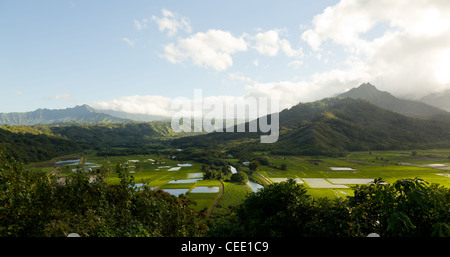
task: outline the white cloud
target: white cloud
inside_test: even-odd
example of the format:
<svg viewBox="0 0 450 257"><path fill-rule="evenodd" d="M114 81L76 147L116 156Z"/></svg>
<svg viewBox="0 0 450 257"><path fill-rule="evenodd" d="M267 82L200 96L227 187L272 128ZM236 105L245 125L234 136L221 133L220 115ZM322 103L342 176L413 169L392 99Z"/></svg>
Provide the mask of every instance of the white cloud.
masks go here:
<svg viewBox="0 0 450 257"><path fill-rule="evenodd" d="M280 53L284 53L288 57L297 59L290 62L287 66L298 68L303 62L301 59L304 55L301 48L296 49L292 48L291 43L286 39L281 39L279 30L271 30L264 32L260 32L253 36L245 34L239 37L233 36L230 32L226 31L212 29L205 32L199 32L187 38L178 39L177 44L171 43L164 46L164 53L163 57L172 63L181 63L190 58L195 65L207 68L209 67L219 71L224 71L233 65L233 60L232 55L238 52L243 52L247 51L248 47L254 48L259 54L270 56L276 56ZM252 62L255 67L259 67L259 60L257 59Z"/></svg>
<svg viewBox="0 0 450 257"><path fill-rule="evenodd" d="M244 97L253 96L277 97L281 99L280 108L286 108L301 102L312 101L337 94L366 82L370 82L379 88L393 93L399 96L424 94L450 88L450 76L448 70L450 66L450 4L449 0L423 1L388 0L370 1L342 0L337 4L327 8L313 19L312 24L300 36L313 50L305 55L320 61L334 63L334 50L344 48L345 58L338 61L346 66L315 73L308 78L301 80L287 80L260 82L253 80L241 72L231 72L227 74L229 79L246 83ZM233 55L239 52L244 52L251 48L255 49L257 53L267 56L277 56L283 54L292 59L288 62L288 67L299 68L303 61L303 48L293 47L280 30L259 31L254 35L244 34L238 38L230 32L212 29L205 32L197 33L185 38L180 38L175 42L165 45L163 57L172 63L182 63L190 60L195 65L220 71L228 70L233 64ZM156 114L169 116L171 98L156 96L135 96L102 103L101 104L125 111ZM260 60L252 58L253 66L260 67ZM160 26L160 31L179 31ZM206 97L218 101L227 97L218 95L217 98ZM375 34L371 34L374 29L379 31ZM173 17L166 13L167 18Z"/></svg>
<svg viewBox="0 0 450 257"><path fill-rule="evenodd" d="M163 32L167 30L168 35L170 36L174 36L180 30L182 30L188 33L192 33L192 28L190 22L190 20L186 17L184 17L176 13L174 13L166 9L162 10L163 17L159 18L159 17L153 15L152 18L158 25L160 31Z"/></svg>
<svg viewBox="0 0 450 257"><path fill-rule="evenodd" d="M170 103L172 99L166 97L155 95L136 95L132 96L127 96L116 99L109 101L99 101L92 103L92 107L102 110L108 110L121 111L131 113L136 113L154 115L170 116L174 114L170 110Z"/></svg>
<svg viewBox="0 0 450 257"><path fill-rule="evenodd" d="M265 97L278 97L280 100L280 109L288 108L301 102L308 102L313 101L327 97L331 97L336 94L342 93L351 88L368 81L362 79L358 76L354 78L355 73L338 70L332 70L324 73L317 73L312 76L310 81L303 80L295 81L279 81L260 83L255 81L253 84L246 87L246 96Z"/></svg>
<svg viewBox="0 0 450 257"><path fill-rule="evenodd" d="M450 62L450 55L446 54L450 51L450 1L408 1L404 0L394 1L383 0L372 1L343 0L337 4L327 8L313 19L313 26L302 34L302 39L307 42L314 51L322 52L322 47L342 46L348 55L345 62L348 67L343 69L314 75L336 81L344 87L352 81L359 80L370 81L381 89L389 91L400 96L418 96L434 91L450 88L450 76L446 70ZM367 37L378 26L385 26L383 33L375 38ZM323 44L329 41L333 44Z"/></svg>
<svg viewBox="0 0 450 257"><path fill-rule="evenodd" d="M299 69L303 64L303 61L301 60L295 60L290 62L286 65L289 67L291 67L295 69Z"/></svg>
<svg viewBox="0 0 450 257"><path fill-rule="evenodd" d="M254 83L255 81L249 77L245 76L243 73L239 72L232 72L234 73L229 73L228 76L230 79L243 82L246 83Z"/></svg>
<svg viewBox="0 0 450 257"><path fill-rule="evenodd" d="M179 110L170 108L174 102L186 104L191 104L191 106L196 103L202 102L205 103L203 111L205 115L209 110L206 104L227 103L244 103L244 97L226 96L213 96L203 97L199 99L194 99L194 90L192 96L184 97L171 98L155 95L141 95L127 96L109 101L98 101L90 104L95 108L101 110L112 110L138 114L157 115L171 117L176 114ZM197 112L194 116L198 115Z"/></svg>
<svg viewBox="0 0 450 257"><path fill-rule="evenodd" d="M250 38L254 42L251 47L255 48L260 54L271 56L276 56L281 51L285 53L289 57L302 57L303 55L302 49L294 50L291 46L290 42L286 39L281 39L279 30L270 30L265 32L261 32Z"/></svg>
<svg viewBox="0 0 450 257"><path fill-rule="evenodd" d="M123 36L122 41L126 42L129 46L134 47L134 46L136 42L136 40L132 40L126 37L124 37Z"/></svg>
<svg viewBox="0 0 450 257"><path fill-rule="evenodd" d="M243 51L247 51L247 45L242 37L238 38L233 36L230 32L219 30L209 30L205 33L201 32L195 34L188 38L179 39L176 45L172 43L165 46L164 49L165 54L162 56L172 63L180 63L189 58L195 65L207 68L209 67L219 71L223 71L232 66L233 63L231 55Z"/></svg>

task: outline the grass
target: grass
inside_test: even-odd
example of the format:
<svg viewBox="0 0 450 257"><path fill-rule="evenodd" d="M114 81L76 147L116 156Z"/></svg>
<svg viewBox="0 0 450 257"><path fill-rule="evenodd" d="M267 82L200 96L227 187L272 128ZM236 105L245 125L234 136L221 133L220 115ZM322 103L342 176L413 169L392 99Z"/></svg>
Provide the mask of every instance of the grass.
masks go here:
<svg viewBox="0 0 450 257"><path fill-rule="evenodd" d="M240 185L235 183L229 182L223 182L224 186L224 193L221 200L214 210L213 215L216 216L226 215L228 212L228 208L239 205L245 198L247 194L251 193L251 189L246 185Z"/></svg>
<svg viewBox="0 0 450 257"><path fill-rule="evenodd" d="M401 179L418 177L432 183L436 183L450 188L450 178L438 175L434 173L450 173L450 171L435 169L427 167L419 167L399 165L397 163L429 164L438 163L450 165L450 149L432 149L430 150L404 151L389 151L351 152L345 157L334 158L326 157L296 156L272 156L265 152L264 156L269 159L271 166L260 166L258 172L268 178L376 178L381 177L389 184ZM188 179L189 173L201 173L201 164L193 162L181 162L185 163L191 163L192 167L183 167L177 171L168 171L169 167L177 167L178 161L155 155L144 155L97 157L94 152L83 155L74 154L55 158L49 161L31 164L26 167L32 170L40 170L50 173L55 172L54 163L62 159L84 157L84 161L110 167L112 171L118 162L125 163L131 160L139 160L140 171L132 174L136 183L147 183L150 187L173 188L187 188L192 189L197 186L220 186L219 182L215 180L200 180L195 183L167 184L172 180ZM224 188L224 194L213 212L213 216L228 215L230 207L239 205L252 190L246 185L240 185L223 180ZM198 211L209 210L221 193L188 193L187 197L197 203L191 206ZM347 189L311 188L306 185L309 194L313 197L326 197L330 198L351 196L353 192L352 188ZM76 165L60 167L61 175L71 174ZM356 172L343 171L339 172L333 171L328 167L352 167ZM106 180L110 183L119 183L117 176L113 171ZM283 163L287 164L287 170L278 169ZM261 182L257 176L253 175L252 179ZM157 161L153 163L149 159ZM130 166L136 165L130 162Z"/></svg>
<svg viewBox="0 0 450 257"><path fill-rule="evenodd" d="M417 177L425 180L430 183L436 183L450 188L450 178L437 175L434 173L450 173L450 171L436 169L425 167L419 167L399 165L397 163L430 164L438 163L445 164L450 164L450 149L435 149L428 150L413 151L384 151L362 152L353 152L348 155L349 156L338 158L299 156L267 156L272 164L278 167L283 163L287 163L287 170L282 170L271 167L261 166L259 172L270 178L372 178L376 178L380 177L388 183L392 183L400 179L414 178ZM352 189L321 189L308 187L308 192L314 197L339 197L351 195ZM351 167L357 171L345 171L339 172L333 171L328 167Z"/></svg>

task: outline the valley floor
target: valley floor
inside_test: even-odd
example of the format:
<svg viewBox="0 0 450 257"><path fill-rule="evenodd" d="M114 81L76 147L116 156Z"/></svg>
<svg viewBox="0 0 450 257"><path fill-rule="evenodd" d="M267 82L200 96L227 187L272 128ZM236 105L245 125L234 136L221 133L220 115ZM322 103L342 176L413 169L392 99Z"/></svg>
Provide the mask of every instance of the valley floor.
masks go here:
<svg viewBox="0 0 450 257"><path fill-rule="evenodd" d="M381 178L388 183L392 183L399 179L414 178L419 178L431 183L436 183L446 187L450 187L450 149L435 149L431 150L353 152L344 157L335 158L325 157L297 156L273 156L263 152L253 153L267 158L270 164L259 166L257 172L249 176L251 180L261 184L281 182L291 178L295 179L297 183L305 186L312 197L345 197L353 195L353 186L370 183L377 178ZM63 177L79 169L88 172L95 171L101 167L113 170L118 162L126 165L128 172L133 175L137 188L144 186L154 189L159 188L171 194L176 195L184 194L189 199L194 201L193 208L206 214L212 211L213 216L226 214L229 207L239 205L253 189L249 186L234 183L229 180L231 175L223 176L220 181L216 179L208 180L203 180L202 164L188 161L177 161L169 156L145 155L98 157L93 153L82 155L76 154L57 158L44 162L30 164L28 168L35 170L42 170ZM239 163L237 159L224 159L230 163L235 164L240 171L248 172L248 167ZM113 171L106 180L110 183L118 183L119 179Z"/></svg>

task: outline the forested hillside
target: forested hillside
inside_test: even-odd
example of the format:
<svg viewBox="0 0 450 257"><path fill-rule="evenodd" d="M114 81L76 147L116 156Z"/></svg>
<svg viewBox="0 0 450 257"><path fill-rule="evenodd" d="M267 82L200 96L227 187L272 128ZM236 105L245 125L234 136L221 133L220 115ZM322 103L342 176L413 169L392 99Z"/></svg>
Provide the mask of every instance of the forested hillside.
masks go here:
<svg viewBox="0 0 450 257"><path fill-rule="evenodd" d="M236 152L245 149L250 150L268 150L275 154L336 155L344 154L348 151L426 148L431 147L437 148L450 146L450 125L443 122L408 117L395 112L380 108L362 99L342 98L328 98L310 103L302 103L280 112L279 116L280 124L280 136L277 142L273 144L259 144L259 136L263 133L213 133L192 137L187 137L175 140L175 144L183 147L199 145L213 147L221 145L225 148L234 148Z"/></svg>
<svg viewBox="0 0 450 257"><path fill-rule="evenodd" d="M171 130L170 122L160 121L146 123L117 123L66 125L47 125L25 126L10 126L8 125L0 126L0 147L4 148L4 153L24 163L39 161L48 159L65 154L74 153L89 149L93 149L97 150L99 154L108 155L113 155L142 153L156 147L169 144L169 139L186 135L185 133L176 133Z"/></svg>

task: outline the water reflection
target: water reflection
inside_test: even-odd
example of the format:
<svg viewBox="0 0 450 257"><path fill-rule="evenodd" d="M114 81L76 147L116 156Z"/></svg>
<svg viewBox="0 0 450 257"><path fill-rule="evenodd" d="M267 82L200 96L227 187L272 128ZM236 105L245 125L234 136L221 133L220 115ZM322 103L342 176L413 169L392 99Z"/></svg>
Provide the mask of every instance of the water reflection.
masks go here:
<svg viewBox="0 0 450 257"><path fill-rule="evenodd" d="M250 181L249 182L248 180L247 185L250 186L253 192L256 192L265 187L261 186L263 185Z"/></svg>

